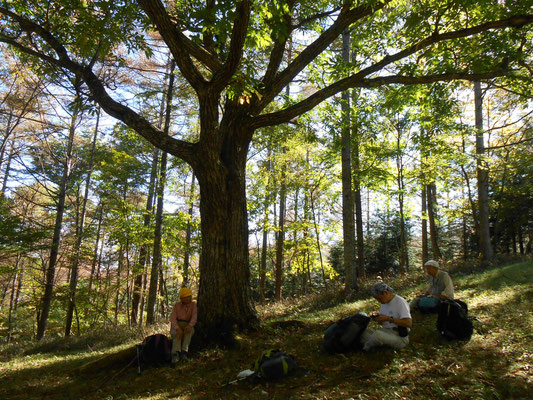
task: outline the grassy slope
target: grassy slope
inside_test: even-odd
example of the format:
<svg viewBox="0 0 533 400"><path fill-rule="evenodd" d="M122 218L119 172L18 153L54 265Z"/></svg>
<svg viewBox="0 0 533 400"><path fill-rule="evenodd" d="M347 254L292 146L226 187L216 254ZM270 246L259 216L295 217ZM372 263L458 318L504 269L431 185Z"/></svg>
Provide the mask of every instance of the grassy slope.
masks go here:
<svg viewBox="0 0 533 400"><path fill-rule="evenodd" d="M368 299L328 306L335 298L324 293L321 301L295 302L268 308L263 311L265 323L262 331L241 336L239 349L227 351L214 349L195 354L193 360L184 365L148 370L138 377L134 368L129 368L114 377L121 369L104 368L92 374L74 372L79 366L104 354L111 354L134 344L131 340L123 345L89 352L85 345L75 351L60 351L8 357L7 349L0 350L0 378L0 398L19 399L60 399L64 398L107 399L365 399L524 399L533 388L533 320L531 310L533 299L533 261L493 269L477 274L453 274L456 288L456 296L469 304L471 314L481 321L475 323L476 332L469 343L451 343L438 339L435 327L436 317L415 315L410 345L401 351L379 350L370 354L355 353L331 356L321 353L320 346L324 331L331 322L359 310L370 312L378 309L378 303ZM290 377L279 383L264 383L257 385L241 383L221 388L222 383L234 378L239 371L249 368L260 352L268 348L280 348L294 355L298 363L311 371L306 377ZM414 272L407 276L386 279L408 300L423 287L421 272Z"/></svg>

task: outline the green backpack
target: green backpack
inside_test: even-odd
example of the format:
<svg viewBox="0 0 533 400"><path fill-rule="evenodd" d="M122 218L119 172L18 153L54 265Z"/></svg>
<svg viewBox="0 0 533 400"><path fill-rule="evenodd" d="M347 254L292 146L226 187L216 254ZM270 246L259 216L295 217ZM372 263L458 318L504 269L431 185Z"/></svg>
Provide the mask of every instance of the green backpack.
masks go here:
<svg viewBox="0 0 533 400"><path fill-rule="evenodd" d="M295 361L293 356L285 352L278 349L270 349L262 352L253 365L254 373L257 377L275 381L275 380L279 380L286 376L290 375L301 369Z"/></svg>

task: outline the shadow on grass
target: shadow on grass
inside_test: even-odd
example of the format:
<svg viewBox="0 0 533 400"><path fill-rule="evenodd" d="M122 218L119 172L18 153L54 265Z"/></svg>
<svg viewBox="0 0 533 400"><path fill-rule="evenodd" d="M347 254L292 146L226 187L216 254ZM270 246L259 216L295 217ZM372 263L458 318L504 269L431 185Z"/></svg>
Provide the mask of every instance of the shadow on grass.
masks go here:
<svg viewBox="0 0 533 400"><path fill-rule="evenodd" d="M64 359L51 355L25 357L24 361L0 367L3 384L0 388L0 398L19 399L101 399L105 398L144 399L148 398L205 399L243 398L248 399L343 399L351 398L376 399L402 398L409 399L483 399L526 398L531 388L531 373L525 368L532 363L525 355L531 357L531 318L530 307L533 297L530 272L525 274L526 278L522 282L524 267L509 266L474 276L463 276L458 279L458 292L470 306L471 314L479 317L481 321L475 323L476 331L470 342L449 342L439 337L436 328L436 315L414 314L409 346L400 351L380 350L370 353L351 353L344 355L326 355L321 350L321 342L327 326L334 320L344 317L345 307L336 307L333 313L303 311L296 309L286 315L293 318L286 321L272 320L264 323L260 331L239 335L240 348L233 350L208 349L196 354L188 364L147 370L138 376L133 366L116 375L121 367L101 370L94 374L73 374L76 368L99 356L78 354L75 359ZM252 384L244 382L228 386L222 384L236 378L238 372L250 368L262 351L271 348L278 348L294 355L298 364L310 371L304 377L290 377L280 382Z"/></svg>

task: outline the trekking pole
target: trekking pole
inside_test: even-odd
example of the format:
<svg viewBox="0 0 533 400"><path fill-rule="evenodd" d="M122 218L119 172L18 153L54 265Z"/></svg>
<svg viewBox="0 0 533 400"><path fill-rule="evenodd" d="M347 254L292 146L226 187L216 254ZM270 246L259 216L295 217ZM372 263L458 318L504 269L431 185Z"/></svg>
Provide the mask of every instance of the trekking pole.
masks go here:
<svg viewBox="0 0 533 400"><path fill-rule="evenodd" d="M247 379L250 378L256 374L251 374L253 375L245 376L240 378L234 379L236 380L229 381L221 385L221 387L225 387L230 385Z"/></svg>
<svg viewBox="0 0 533 400"><path fill-rule="evenodd" d="M142 374L141 373L140 359L139 354L139 345L136 345L137 361L137 365L138 375Z"/></svg>

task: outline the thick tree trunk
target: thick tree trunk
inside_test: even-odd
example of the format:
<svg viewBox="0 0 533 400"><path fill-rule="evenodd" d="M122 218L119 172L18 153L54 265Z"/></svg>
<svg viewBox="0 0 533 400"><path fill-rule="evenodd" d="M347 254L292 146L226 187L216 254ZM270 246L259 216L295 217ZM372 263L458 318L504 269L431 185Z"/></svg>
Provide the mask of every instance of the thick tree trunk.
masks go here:
<svg viewBox="0 0 533 400"><path fill-rule="evenodd" d="M202 246L200 258L200 280L198 308L199 322L196 335L227 346L233 342L233 333L235 328L257 327L258 320L251 299L249 265L247 213L245 191L245 151L241 151L236 154L226 154L220 159L209 162L211 157L203 157L204 162L195 170L200 186L200 199ZM237 145L224 149L228 152L235 152Z"/></svg>
<svg viewBox="0 0 533 400"><path fill-rule="evenodd" d="M480 81L474 82L475 104L476 143L477 166L478 194L479 224L479 245L482 261L484 263L490 263L494 257L494 253L490 239L489 222L489 198L488 194L489 182L489 174L487 162L484 159L485 150L483 128L482 105L482 95Z"/></svg>

